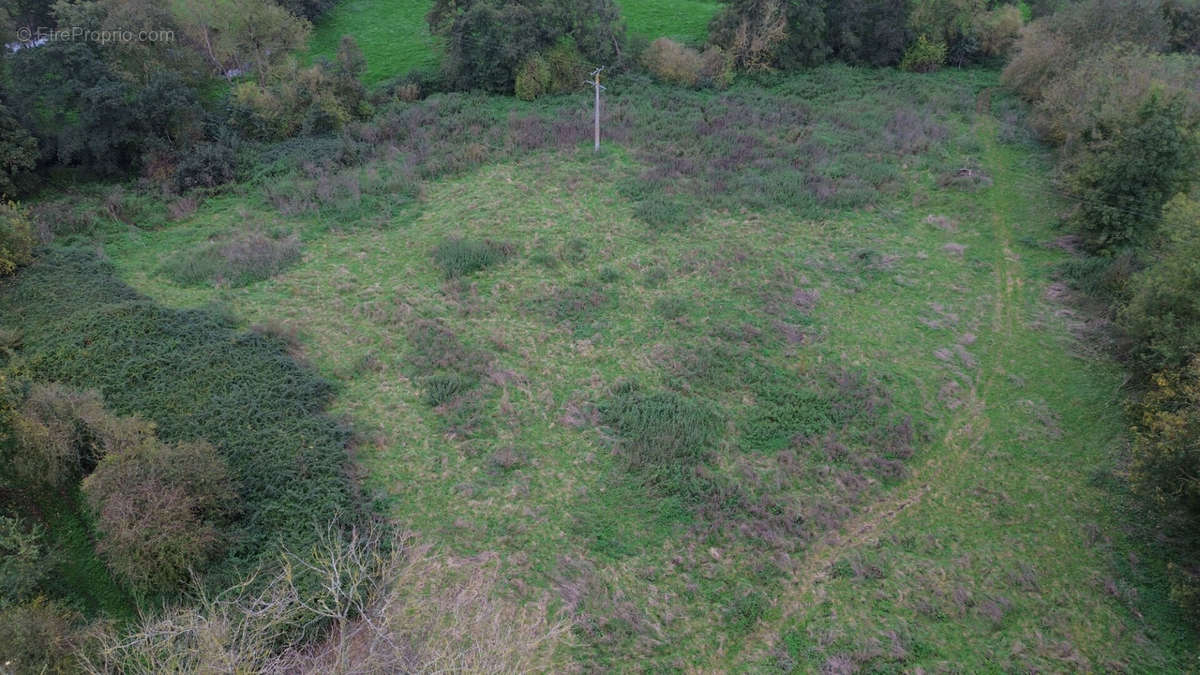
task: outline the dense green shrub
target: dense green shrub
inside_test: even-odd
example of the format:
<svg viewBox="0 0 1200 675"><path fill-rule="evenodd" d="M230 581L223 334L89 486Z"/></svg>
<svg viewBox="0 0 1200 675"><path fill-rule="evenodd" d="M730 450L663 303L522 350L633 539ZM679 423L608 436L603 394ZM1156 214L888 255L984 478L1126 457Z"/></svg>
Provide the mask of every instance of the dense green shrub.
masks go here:
<svg viewBox="0 0 1200 675"><path fill-rule="evenodd" d="M1163 512L1166 530L1180 540L1182 554L1170 567L1171 597L1195 618L1200 618L1200 565L1196 565L1196 552L1200 547L1196 534L1200 521L1200 483L1195 478L1200 471L1200 355L1183 368L1163 372L1152 378L1152 388L1135 407L1137 421L1130 474L1135 488Z"/></svg>
<svg viewBox="0 0 1200 675"><path fill-rule="evenodd" d="M32 227L27 210L12 202L0 202L0 277L12 274L19 267L29 264L32 260L34 239Z"/></svg>
<svg viewBox="0 0 1200 675"><path fill-rule="evenodd" d="M42 530L39 525L28 526L19 519L7 516L0 515L0 608L11 603L21 602L31 596L47 572L46 552L42 540Z"/></svg>
<svg viewBox="0 0 1200 675"><path fill-rule="evenodd" d="M188 573L201 570L223 545L222 528L235 508L236 496L225 463L209 443L201 441L164 444L151 436L104 457L91 475L84 479L82 489L94 517L100 536L97 546L99 552L116 575L133 588L144 591L164 591L177 589L190 580Z"/></svg>
<svg viewBox="0 0 1200 675"><path fill-rule="evenodd" d="M75 654L83 639L77 626L81 618L74 612L52 601L40 597L28 602L0 609L0 654L3 654L5 671L23 674L47 674L64 675L80 672L80 666Z"/></svg>
<svg viewBox="0 0 1200 675"><path fill-rule="evenodd" d="M1179 97L1166 98L1153 92L1131 117L1116 124L1102 122L1083 139L1087 149L1070 179L1073 190L1079 197L1079 206L1073 220L1085 234L1090 246L1096 249L1109 249L1132 242L1144 242L1160 216L1164 205L1173 195L1185 190L1196 177L1197 151L1196 119L1188 119L1184 101Z"/></svg>
<svg viewBox="0 0 1200 675"><path fill-rule="evenodd" d="M141 414L156 423L158 437L167 443L206 439L219 451L238 486L242 514L231 524L227 554L218 571L238 575L288 545L300 551L315 537L315 526L356 517L356 505L345 470L347 429L323 412L331 393L330 384L294 362L282 340L263 334L238 332L210 311L166 309L146 299L117 279L111 266L97 259L93 250L60 249L47 254L11 281L0 286L0 328L12 329L18 320L24 332L21 372L31 379L99 389L110 410L122 415Z"/></svg>
<svg viewBox="0 0 1200 675"><path fill-rule="evenodd" d="M921 35L914 44L906 50L900 64L900 69L916 72L931 72L937 70L946 63L947 55L947 47L945 43L928 39L925 35Z"/></svg>
<svg viewBox="0 0 1200 675"><path fill-rule="evenodd" d="M1130 280L1130 300L1121 313L1121 322L1133 340L1132 350L1135 361L1140 369L1150 372L1165 368L1179 367L1194 354L1200 353L1200 203L1180 194L1166 206L1160 233L1162 243L1154 253L1154 261Z"/></svg>
<svg viewBox="0 0 1200 675"><path fill-rule="evenodd" d="M445 40L446 50L443 68L448 84L455 89L482 89L495 92L512 92L519 73L533 55L542 54L551 68L552 91L566 83L560 73L559 57L577 49L583 60L596 65L615 65L624 30L617 6L609 0L436 0L428 16L431 32ZM561 54L554 54L552 48L563 43L573 45Z"/></svg>
<svg viewBox="0 0 1200 675"><path fill-rule="evenodd" d="M433 252L434 261L442 270L445 277L451 279L472 274L502 262L514 253L515 248L512 244L487 240L478 240L458 238L450 238L440 242Z"/></svg>

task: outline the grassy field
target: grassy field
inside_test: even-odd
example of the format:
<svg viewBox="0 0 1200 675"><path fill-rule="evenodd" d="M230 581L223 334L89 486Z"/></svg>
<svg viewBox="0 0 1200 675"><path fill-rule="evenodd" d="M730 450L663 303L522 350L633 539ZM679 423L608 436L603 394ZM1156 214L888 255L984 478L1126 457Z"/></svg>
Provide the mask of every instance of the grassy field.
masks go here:
<svg viewBox="0 0 1200 675"><path fill-rule="evenodd" d="M437 42L430 34L425 17L432 3L428 0L343 0L316 22L309 47L310 58L333 58L343 35L353 35L366 56L367 68L362 78L369 87L403 74L413 69L436 67L439 62ZM651 0L624 0L619 3L630 33L653 38L664 36L691 44L701 45L706 41L709 23L721 4L711 0L673 0L669 2L655 2Z"/></svg>
<svg viewBox="0 0 1200 675"><path fill-rule="evenodd" d="M395 117L444 140L456 125L475 130L460 146L421 152L420 180L395 172L394 158L311 180L319 207L296 207L305 181L288 176L211 199L179 223L110 229L102 246L124 282L171 308L218 306L245 325L270 324L295 338L307 361L338 388L331 410L357 424L355 451L369 499L424 540L458 556L498 558L512 600L549 600L577 626L560 657L590 667L811 671L1188 670L1196 664L1196 641L1165 603L1161 562L1129 532L1117 472L1124 439L1116 368L1083 350L1071 332L1079 322L1059 300L1051 272L1068 254L1051 246L1059 203L1042 183L1047 159L991 110L989 73L967 72L922 76L831 67L722 93L681 92L634 81L613 81L606 150L593 156L573 103L449 97L402 109ZM267 280L236 285L181 281L171 260L250 230L298 237L302 258ZM332 187L353 178L355 187L339 202ZM534 132L561 135L558 143L535 141Z"/></svg>

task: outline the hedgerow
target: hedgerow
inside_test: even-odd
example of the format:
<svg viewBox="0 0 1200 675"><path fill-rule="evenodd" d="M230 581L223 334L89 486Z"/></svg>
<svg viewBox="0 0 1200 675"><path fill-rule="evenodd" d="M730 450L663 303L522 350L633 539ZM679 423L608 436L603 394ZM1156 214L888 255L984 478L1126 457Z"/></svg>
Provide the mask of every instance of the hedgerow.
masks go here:
<svg viewBox="0 0 1200 675"><path fill-rule="evenodd" d="M216 447L239 487L242 515L231 527L227 558L215 568L235 575L284 546L302 549L318 531L315 526L352 517L357 506L345 470L348 429L324 413L332 385L291 360L282 341L263 334L238 332L210 311L166 309L143 297L116 278L112 267L87 250L63 249L48 254L0 290L0 327L11 328L17 320L25 330L19 374L31 379L99 389L111 410L122 415L138 414L156 423L160 439L169 443L206 439Z"/></svg>

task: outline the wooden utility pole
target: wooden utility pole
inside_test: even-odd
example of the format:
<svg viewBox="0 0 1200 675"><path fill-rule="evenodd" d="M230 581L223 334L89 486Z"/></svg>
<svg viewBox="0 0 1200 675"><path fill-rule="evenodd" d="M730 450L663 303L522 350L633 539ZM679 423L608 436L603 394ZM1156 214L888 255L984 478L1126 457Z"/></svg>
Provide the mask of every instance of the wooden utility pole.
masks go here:
<svg viewBox="0 0 1200 675"><path fill-rule="evenodd" d="M600 73L604 69L602 65L591 73L592 79L588 84L594 85L595 93L594 116L594 151L598 152L600 148L600 111L601 99L600 94L605 88L600 83Z"/></svg>

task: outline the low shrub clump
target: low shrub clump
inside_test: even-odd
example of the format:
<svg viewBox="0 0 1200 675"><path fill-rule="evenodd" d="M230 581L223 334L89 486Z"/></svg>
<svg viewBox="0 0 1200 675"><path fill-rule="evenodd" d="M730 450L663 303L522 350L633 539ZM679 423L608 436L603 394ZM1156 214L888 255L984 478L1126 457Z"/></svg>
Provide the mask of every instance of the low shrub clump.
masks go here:
<svg viewBox="0 0 1200 675"><path fill-rule="evenodd" d="M182 252L164 265L169 277L178 283L186 285L209 284L216 286L239 287L271 278L297 262L301 256L301 243L295 235L275 236L259 231L251 231L237 234L223 241L206 244L196 249Z"/></svg>
<svg viewBox="0 0 1200 675"><path fill-rule="evenodd" d="M486 240L476 240L460 238L451 238L442 241L433 251L434 262L441 268L445 277L451 279L466 276L503 262L515 252L515 246L509 243Z"/></svg>

